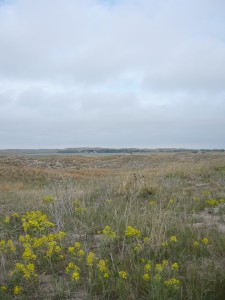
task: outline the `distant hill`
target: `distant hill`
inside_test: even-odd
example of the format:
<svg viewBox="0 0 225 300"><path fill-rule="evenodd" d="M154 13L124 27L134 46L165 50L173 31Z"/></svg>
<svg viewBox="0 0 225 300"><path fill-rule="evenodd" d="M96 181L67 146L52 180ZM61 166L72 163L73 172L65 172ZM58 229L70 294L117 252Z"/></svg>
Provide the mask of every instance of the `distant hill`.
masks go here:
<svg viewBox="0 0 225 300"><path fill-rule="evenodd" d="M0 155L39 155L48 156L52 155L75 154L81 155L90 154L131 154L164 153L188 152L198 153L199 152L224 152L224 149L196 149L174 148L157 148L153 149L147 148L112 148L90 147L74 147L76 148L54 149L8 149L0 150Z"/></svg>

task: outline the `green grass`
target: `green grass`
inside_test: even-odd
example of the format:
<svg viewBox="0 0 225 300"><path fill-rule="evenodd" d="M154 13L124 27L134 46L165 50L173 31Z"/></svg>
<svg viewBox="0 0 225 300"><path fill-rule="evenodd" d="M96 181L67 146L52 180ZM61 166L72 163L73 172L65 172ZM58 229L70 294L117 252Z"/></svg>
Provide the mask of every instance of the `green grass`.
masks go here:
<svg viewBox="0 0 225 300"><path fill-rule="evenodd" d="M27 165L20 166L7 158L1 159L0 170L1 211L0 218L0 299L151 299L155 300L168 299L222 299L225 292L225 261L224 257L225 243L223 228L225 224L224 206L225 190L225 178L223 172L218 172L218 168L223 167L225 158L212 154L207 157L198 155L198 161L179 163L179 155L163 155L163 163L158 155L137 157L138 163L144 162L147 167L141 170L137 167L132 169L126 164L137 165L135 156L127 157L121 158L121 168L110 167L111 158L88 159L82 158L78 169L59 168L53 169L45 167L37 168ZM104 162L104 169L93 166L93 170L86 169L85 164ZM148 159L154 162L154 168L148 167ZM65 236L58 237L58 232L64 232ZM92 260L90 252L95 256ZM194 154L189 154L194 160ZM24 238L28 233L30 237Z"/></svg>

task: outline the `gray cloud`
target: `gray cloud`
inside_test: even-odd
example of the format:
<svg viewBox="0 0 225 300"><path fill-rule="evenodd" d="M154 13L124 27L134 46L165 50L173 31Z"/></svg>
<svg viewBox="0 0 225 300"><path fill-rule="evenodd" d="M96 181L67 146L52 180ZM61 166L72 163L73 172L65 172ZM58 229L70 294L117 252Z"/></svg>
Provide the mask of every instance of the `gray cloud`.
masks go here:
<svg viewBox="0 0 225 300"><path fill-rule="evenodd" d="M0 148L22 147L112 146L181 147L224 147L225 125L225 5L223 0L192 1L138 0L103 1L91 0L76 1L46 0L35 1L24 0L5 1L0 7Z"/></svg>

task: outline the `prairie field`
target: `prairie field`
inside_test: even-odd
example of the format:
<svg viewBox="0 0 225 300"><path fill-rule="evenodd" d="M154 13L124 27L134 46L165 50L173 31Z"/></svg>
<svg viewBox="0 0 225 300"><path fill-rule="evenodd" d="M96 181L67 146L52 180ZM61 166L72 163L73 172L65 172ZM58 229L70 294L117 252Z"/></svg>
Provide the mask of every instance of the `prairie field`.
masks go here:
<svg viewBox="0 0 225 300"><path fill-rule="evenodd" d="M82 156L75 155L65 156L30 156L0 155L0 299L66 299L75 300L94 299L122 299L129 300L142 299L162 300L191 299L195 300L206 299L225 300L225 152L180 152L178 153L157 153L142 155Z"/></svg>

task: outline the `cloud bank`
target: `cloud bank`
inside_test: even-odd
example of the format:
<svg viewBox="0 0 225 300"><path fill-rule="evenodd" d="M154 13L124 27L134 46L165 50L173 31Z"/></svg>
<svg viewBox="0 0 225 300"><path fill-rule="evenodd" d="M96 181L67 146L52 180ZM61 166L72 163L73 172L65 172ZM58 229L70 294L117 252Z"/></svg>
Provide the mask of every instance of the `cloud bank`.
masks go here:
<svg viewBox="0 0 225 300"><path fill-rule="evenodd" d="M92 146L119 147L168 147L225 148L225 2L221 0L180 1L176 0L81 0L16 0L0 2L0 148L38 148Z"/></svg>

